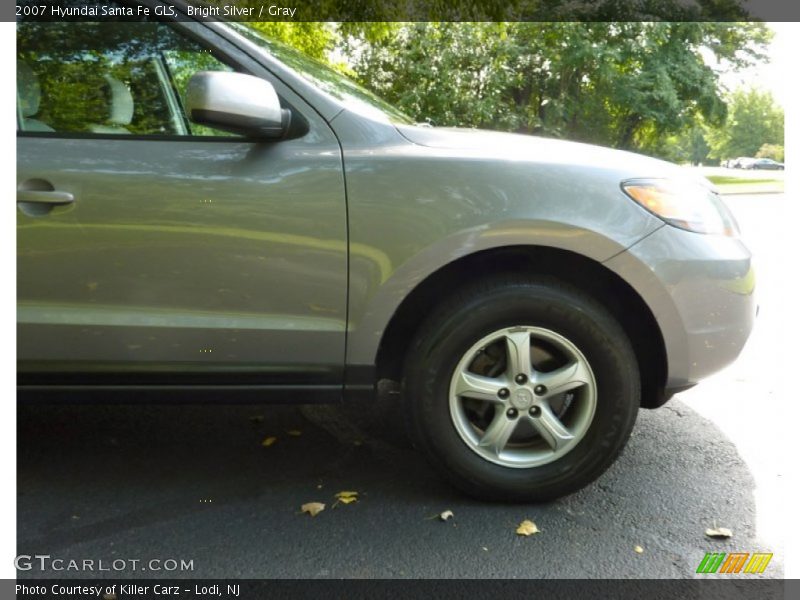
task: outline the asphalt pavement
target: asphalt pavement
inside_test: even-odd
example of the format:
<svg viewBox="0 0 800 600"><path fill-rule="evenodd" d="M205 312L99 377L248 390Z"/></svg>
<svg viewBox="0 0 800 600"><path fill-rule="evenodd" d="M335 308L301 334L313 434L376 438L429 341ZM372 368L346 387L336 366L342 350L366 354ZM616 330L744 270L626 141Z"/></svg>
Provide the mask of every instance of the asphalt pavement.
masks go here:
<svg viewBox="0 0 800 600"><path fill-rule="evenodd" d="M225 406L223 397L217 406L22 406L18 410L18 553L70 560L127 561L124 570L111 573L122 577L379 578L692 578L705 552L774 552L764 577L781 577L783 570L781 530L778 521L788 511L780 503L783 463L763 450L763 435L778 435L774 419L754 419L754 404L758 415L769 415L781 393L767 353L781 333L778 268L770 266L759 272L760 317L757 330L738 363L659 410L642 410L626 451L598 482L572 496L546 504L487 504L468 499L444 484L411 447L399 427L401 407L389 397L377 403L342 406ZM786 249L773 230L784 204L783 195L737 197L729 201L762 262ZM33 570L19 577L108 577L109 572ZM140 566L151 560L191 561L192 571L150 571ZM534 521L541 532L529 537L516 536L515 529L524 518ZM711 541L703 531L715 526L731 528L733 538ZM301 512L301 504L322 501L327 507L314 518ZM336 503L335 493L357 491L357 502ZM448 509L455 516L444 523L437 516Z"/></svg>

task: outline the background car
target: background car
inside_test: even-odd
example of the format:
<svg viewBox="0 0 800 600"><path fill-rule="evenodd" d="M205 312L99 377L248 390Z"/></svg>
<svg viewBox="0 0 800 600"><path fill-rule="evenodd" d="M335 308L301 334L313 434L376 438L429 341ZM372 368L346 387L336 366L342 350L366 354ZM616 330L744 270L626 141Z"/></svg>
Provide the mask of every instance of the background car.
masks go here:
<svg viewBox="0 0 800 600"><path fill-rule="evenodd" d="M760 159L755 159L749 162L744 168L748 169L757 170L784 170L784 164L773 160L768 158L758 158Z"/></svg>
<svg viewBox="0 0 800 600"><path fill-rule="evenodd" d="M748 157L739 157L730 160L728 167L736 169L745 169L756 159Z"/></svg>

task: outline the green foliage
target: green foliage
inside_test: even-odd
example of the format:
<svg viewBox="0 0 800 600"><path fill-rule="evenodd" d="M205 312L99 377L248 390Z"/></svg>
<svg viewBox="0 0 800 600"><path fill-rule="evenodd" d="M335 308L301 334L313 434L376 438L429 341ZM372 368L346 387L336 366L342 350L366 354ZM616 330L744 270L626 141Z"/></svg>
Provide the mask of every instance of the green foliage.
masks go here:
<svg viewBox="0 0 800 600"><path fill-rule="evenodd" d="M784 162L784 146L779 144L763 144L755 156L757 158L768 158L780 162Z"/></svg>
<svg viewBox="0 0 800 600"><path fill-rule="evenodd" d="M676 163L697 165L717 163L709 155L710 147L707 141L707 127L697 122L690 128L684 129L680 133L668 136L664 140L659 142L659 148L645 146L639 149L646 153L659 156L665 159Z"/></svg>
<svg viewBox="0 0 800 600"><path fill-rule="evenodd" d="M771 34L763 25L726 23L642 23L638 22L546 23L513 22L509 23L406 23L376 41L353 40L346 46L356 74L362 83L418 120L430 120L438 125L471 126L557 136L631 149L648 149L660 155L663 140L694 127L700 118L712 125L725 121L726 105L719 93L718 74L704 62L700 48L707 48L719 59L739 68L760 61Z"/></svg>
<svg viewBox="0 0 800 600"><path fill-rule="evenodd" d="M727 120L720 126L711 130L708 137L711 149L710 155L715 158L723 159L741 156L754 156L765 144L784 145L784 112L775 102L771 94L755 89L740 89L733 92L728 99L729 111Z"/></svg>
<svg viewBox="0 0 800 600"><path fill-rule="evenodd" d="M272 22L255 22L249 24L273 39L291 46L309 56L318 60L327 60L329 52L334 48L334 43L337 38L333 25L322 22L286 22L274 21Z"/></svg>

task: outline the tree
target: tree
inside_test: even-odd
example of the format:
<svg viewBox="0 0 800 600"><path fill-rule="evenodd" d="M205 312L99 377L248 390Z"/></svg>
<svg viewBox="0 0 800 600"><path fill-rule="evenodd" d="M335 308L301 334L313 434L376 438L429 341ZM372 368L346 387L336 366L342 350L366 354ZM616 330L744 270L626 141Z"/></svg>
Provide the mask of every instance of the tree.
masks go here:
<svg viewBox="0 0 800 600"><path fill-rule="evenodd" d="M784 162L784 146L776 144L764 144L756 154L756 158L769 158L779 162Z"/></svg>
<svg viewBox="0 0 800 600"><path fill-rule="evenodd" d="M338 38L335 29L331 24L323 22L290 22L274 21L272 22L254 22L250 25L273 39L291 46L309 56L318 60L326 61Z"/></svg>
<svg viewBox="0 0 800 600"><path fill-rule="evenodd" d="M710 156L722 159L740 156L754 156L764 144L770 144L782 146L784 142L784 112L775 102L771 93L750 88L736 90L728 97L729 113L726 121L718 127L711 129L708 138L711 148Z"/></svg>
<svg viewBox="0 0 800 600"><path fill-rule="evenodd" d="M677 134L668 136L664 140L659 142L659 148L641 147L641 151L650 154L658 155L667 160L681 164L701 165L716 162L709 158L710 147L706 139L708 129L701 123L697 123L689 129L685 129Z"/></svg>
<svg viewBox="0 0 800 600"><path fill-rule="evenodd" d="M726 120L726 104L719 91L718 73L705 63L700 50L707 47L719 61L732 66L744 66L763 60L763 50L772 33L760 23L644 23L640 22L540 23L516 22L512 23L412 23L401 26L374 43L350 44L359 50L349 55L360 82L419 120L431 119L435 124L482 127L563 137L628 149L649 149L659 155L662 141L696 125L700 119L714 126Z"/></svg>

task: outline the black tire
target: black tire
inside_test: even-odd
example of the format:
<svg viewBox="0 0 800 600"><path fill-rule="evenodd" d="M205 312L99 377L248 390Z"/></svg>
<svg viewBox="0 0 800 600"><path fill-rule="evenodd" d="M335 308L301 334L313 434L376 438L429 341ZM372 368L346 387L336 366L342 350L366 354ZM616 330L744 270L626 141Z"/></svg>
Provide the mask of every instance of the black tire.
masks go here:
<svg viewBox="0 0 800 600"><path fill-rule="evenodd" d="M640 381L637 361L629 340L622 328L606 308L582 291L552 279L502 278L466 287L444 302L423 324L412 343L405 365L403 396L407 404L412 438L436 469L455 486L470 495L481 499L513 501L546 501L577 491L596 479L612 464L628 440L640 405ZM516 468L496 464L478 455L461 438L454 425L449 406L449 387L455 368L468 349L484 336L500 329L520 325L545 328L567 338L582 352L593 371L596 383L596 409L584 437L565 455L549 463L529 468Z"/></svg>

